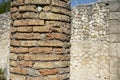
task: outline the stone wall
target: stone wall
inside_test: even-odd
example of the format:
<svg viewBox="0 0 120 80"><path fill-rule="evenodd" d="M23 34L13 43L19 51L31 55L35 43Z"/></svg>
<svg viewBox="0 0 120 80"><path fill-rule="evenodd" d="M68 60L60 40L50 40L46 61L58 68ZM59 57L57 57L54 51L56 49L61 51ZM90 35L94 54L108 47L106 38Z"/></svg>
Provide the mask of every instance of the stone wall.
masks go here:
<svg viewBox="0 0 120 80"><path fill-rule="evenodd" d="M10 51L10 80L69 80L69 68L70 52L69 47L70 47L69 43L70 39L70 5L69 0L12 0L11 5L11 20L12 18L11 27L11 37L10 46L11 44Z"/></svg>
<svg viewBox="0 0 120 80"><path fill-rule="evenodd" d="M109 30L110 36L109 34L110 41L109 46L110 44L109 48L110 56L111 56L110 65L110 69L111 75L110 76L110 80L120 80L120 0L111 0L110 7L110 13L109 17L110 15L109 20Z"/></svg>
<svg viewBox="0 0 120 80"><path fill-rule="evenodd" d="M119 26L120 22L119 23L120 9L120 5L119 0L114 1L110 2L99 2L87 5L80 5L72 9L72 24L71 31L72 31L71 40L71 80L120 80L119 75L120 77L119 70L119 56L120 52L119 35L120 30Z"/></svg>
<svg viewBox="0 0 120 80"><path fill-rule="evenodd" d="M8 60L9 56L9 52L10 54L9 49L10 44L9 46L10 39L9 37L10 31L10 13L4 13L6 14L1 14L0 17L0 68L5 69L5 71L8 71L6 72L5 73L7 76L9 72L8 72L9 67L8 69L9 63L8 65L9 61L8 63L9 58Z"/></svg>

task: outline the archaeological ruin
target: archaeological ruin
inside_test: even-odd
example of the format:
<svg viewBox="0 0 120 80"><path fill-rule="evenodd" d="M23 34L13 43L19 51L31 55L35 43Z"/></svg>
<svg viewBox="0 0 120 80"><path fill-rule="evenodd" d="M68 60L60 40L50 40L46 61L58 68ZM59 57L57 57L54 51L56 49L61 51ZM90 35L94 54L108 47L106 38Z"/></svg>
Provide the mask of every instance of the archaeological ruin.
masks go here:
<svg viewBox="0 0 120 80"><path fill-rule="evenodd" d="M11 5L10 12L0 15L0 68L5 70L4 77L8 80L120 80L120 0L99 0L95 2L88 4L80 4L75 7L71 8L70 5L70 0L11 0ZM0 71L0 78L1 76L1 70Z"/></svg>

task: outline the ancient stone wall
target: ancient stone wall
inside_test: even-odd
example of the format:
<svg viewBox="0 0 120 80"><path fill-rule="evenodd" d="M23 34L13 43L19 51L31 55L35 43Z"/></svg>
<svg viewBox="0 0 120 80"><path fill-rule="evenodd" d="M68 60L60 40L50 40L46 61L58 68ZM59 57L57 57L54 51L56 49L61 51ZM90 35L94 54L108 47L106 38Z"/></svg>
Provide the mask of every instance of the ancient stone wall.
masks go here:
<svg viewBox="0 0 120 80"><path fill-rule="evenodd" d="M120 38L119 40L120 34L119 36L120 28L120 21L119 23L120 15L120 4L119 0L114 0L110 2L99 2L87 5L80 5L72 9L72 22L71 33L72 31L71 40L71 75L70 79L73 80L120 80L119 75L120 77L119 70L120 70L119 65L120 46L119 42Z"/></svg>
<svg viewBox="0 0 120 80"><path fill-rule="evenodd" d="M12 0L11 5L11 20L12 18L11 27L11 39L10 46L11 44L10 51L10 80L69 80L69 68L70 52L69 47L70 47L69 43L70 39L70 4L69 0Z"/></svg>
<svg viewBox="0 0 120 80"><path fill-rule="evenodd" d="M4 13L6 14L1 14L0 17L0 69L4 69L5 71L5 76L10 74L8 74L9 72L8 68L9 69L8 67L10 65L8 64L9 62L9 53L10 53L9 49L10 45L9 46L10 39L9 34L10 36L10 13Z"/></svg>
<svg viewBox="0 0 120 80"><path fill-rule="evenodd" d="M110 15L109 20L109 34L110 32L109 36L110 40L109 46L110 44L109 48L109 52L111 57L110 64L110 74L111 72L110 76L110 80L120 80L120 0L111 0L110 5L110 13L109 17Z"/></svg>

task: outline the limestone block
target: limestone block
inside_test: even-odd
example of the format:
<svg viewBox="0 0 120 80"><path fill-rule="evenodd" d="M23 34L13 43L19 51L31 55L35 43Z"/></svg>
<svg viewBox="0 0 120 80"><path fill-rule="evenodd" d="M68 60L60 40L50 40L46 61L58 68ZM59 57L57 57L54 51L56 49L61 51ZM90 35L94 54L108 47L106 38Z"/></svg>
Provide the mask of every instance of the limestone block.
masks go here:
<svg viewBox="0 0 120 80"><path fill-rule="evenodd" d="M120 24L119 20L110 20L109 25L109 33L120 33ZM118 15L117 17L119 17Z"/></svg>
<svg viewBox="0 0 120 80"><path fill-rule="evenodd" d="M120 17L120 12L110 12L110 19L118 19L119 21Z"/></svg>
<svg viewBox="0 0 120 80"><path fill-rule="evenodd" d="M112 1L110 4L110 11L120 11L120 2L116 1Z"/></svg>
<svg viewBox="0 0 120 80"><path fill-rule="evenodd" d="M109 54L110 52L110 56L115 57L120 57L120 43L110 43L109 52L110 50Z"/></svg>
<svg viewBox="0 0 120 80"><path fill-rule="evenodd" d="M110 42L115 42L119 43L120 41L120 34L110 34L109 38L110 36Z"/></svg>

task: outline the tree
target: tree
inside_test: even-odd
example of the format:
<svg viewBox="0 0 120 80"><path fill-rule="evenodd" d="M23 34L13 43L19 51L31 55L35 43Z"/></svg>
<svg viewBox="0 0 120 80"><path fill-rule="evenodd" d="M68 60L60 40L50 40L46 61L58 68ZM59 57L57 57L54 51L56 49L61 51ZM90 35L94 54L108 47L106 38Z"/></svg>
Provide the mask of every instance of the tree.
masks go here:
<svg viewBox="0 0 120 80"><path fill-rule="evenodd" d="M2 13L10 11L10 0L3 2L0 6L0 14L2 14Z"/></svg>

